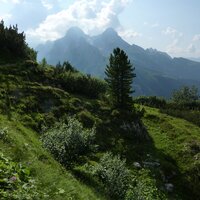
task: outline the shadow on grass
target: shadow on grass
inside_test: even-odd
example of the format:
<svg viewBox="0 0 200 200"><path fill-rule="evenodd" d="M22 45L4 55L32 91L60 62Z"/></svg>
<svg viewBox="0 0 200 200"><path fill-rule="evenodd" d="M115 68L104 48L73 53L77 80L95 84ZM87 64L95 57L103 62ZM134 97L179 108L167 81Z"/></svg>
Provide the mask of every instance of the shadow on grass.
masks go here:
<svg viewBox="0 0 200 200"><path fill-rule="evenodd" d="M189 200L198 199L200 195L199 189L194 185L197 183L198 185L198 174L196 178L188 179L187 175L191 177L194 172L188 172L188 175L181 173L176 161L169 155L168 155L162 150L155 147L155 144L148 132L144 133L148 136L141 139L136 138L132 135L128 134L124 131L119 128L119 124L110 121L97 128L97 138L96 140L99 146L99 150L102 152L110 151L115 154L119 154L126 159L127 163L130 168L134 168L133 163L135 162L139 162L142 168L146 168L150 170L155 176L156 181L159 188L165 191L168 195L170 199L180 199ZM166 192L164 184L172 183L174 187L172 192Z"/></svg>
<svg viewBox="0 0 200 200"><path fill-rule="evenodd" d="M93 177L92 176L91 174L87 173L84 171L74 168L71 172L72 172L72 173L76 178L77 179L84 184L90 187L97 196L102 198L103 197L104 199L108 199L110 198L106 195L103 185Z"/></svg>

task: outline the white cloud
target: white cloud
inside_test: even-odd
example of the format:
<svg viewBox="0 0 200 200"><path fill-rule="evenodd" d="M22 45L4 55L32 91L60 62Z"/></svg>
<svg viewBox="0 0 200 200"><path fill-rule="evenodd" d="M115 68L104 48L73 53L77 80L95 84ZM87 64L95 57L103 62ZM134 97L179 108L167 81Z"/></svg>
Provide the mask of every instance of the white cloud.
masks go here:
<svg viewBox="0 0 200 200"><path fill-rule="evenodd" d="M179 38L183 36L183 33L174 28L170 27L167 27L166 29L161 32L165 35L167 35L175 39L175 38Z"/></svg>
<svg viewBox="0 0 200 200"><path fill-rule="evenodd" d="M41 0L42 4L47 10L51 10L52 9L54 5L52 3L47 0Z"/></svg>
<svg viewBox="0 0 200 200"><path fill-rule="evenodd" d="M83 29L86 33L95 34L101 32L108 27L112 27L116 29L121 27L118 17L119 13L120 14L130 1L131 0L76 0L70 7L55 14L49 16L35 29L31 29L27 31L27 36L33 38L37 38L41 40L41 41L54 40L64 36L68 28L72 26L78 26Z"/></svg>
<svg viewBox="0 0 200 200"><path fill-rule="evenodd" d="M168 39L172 40L171 42L166 48L167 53L168 53L174 56L180 56L185 55L185 56L189 54L194 53L196 51L195 47L191 44L187 46L188 45L184 44L183 35L184 37L183 33L174 28L170 27L167 27L166 29L162 31L163 34L169 37Z"/></svg>
<svg viewBox="0 0 200 200"><path fill-rule="evenodd" d="M178 31L175 29L171 27L167 27L166 29L162 31L163 34L168 35L174 36L177 35Z"/></svg>
<svg viewBox="0 0 200 200"><path fill-rule="evenodd" d="M179 47L179 40L178 39L174 39L171 44L170 43L167 47L167 52L171 54L177 54L182 53L183 49L182 51L182 48Z"/></svg>
<svg viewBox="0 0 200 200"><path fill-rule="evenodd" d="M192 43L188 44L190 45L184 45L180 43L182 42L178 39L174 39L171 44L167 46L167 53L168 53L174 56L182 56L184 55L185 57L189 57L198 55L199 51L198 53L196 46Z"/></svg>
<svg viewBox="0 0 200 200"><path fill-rule="evenodd" d="M128 30L129 29L125 30L121 30L119 31L119 35L128 42L131 43L133 42L135 38L143 36L142 35L142 34L130 29Z"/></svg>
<svg viewBox="0 0 200 200"><path fill-rule="evenodd" d="M0 20L5 20L3 21L9 20L12 16L13 15L8 13L6 14L0 15Z"/></svg>
<svg viewBox="0 0 200 200"><path fill-rule="evenodd" d="M195 34L192 40L194 42L200 41L200 34L196 34L196 36Z"/></svg>
<svg viewBox="0 0 200 200"><path fill-rule="evenodd" d="M20 0L0 0L0 3L11 3L18 4L22 1Z"/></svg>

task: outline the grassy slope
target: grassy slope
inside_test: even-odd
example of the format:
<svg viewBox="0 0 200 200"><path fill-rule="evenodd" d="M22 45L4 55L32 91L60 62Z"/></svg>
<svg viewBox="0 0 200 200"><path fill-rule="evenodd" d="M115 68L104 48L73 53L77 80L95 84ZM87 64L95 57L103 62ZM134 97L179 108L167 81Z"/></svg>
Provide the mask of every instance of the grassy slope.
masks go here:
<svg viewBox="0 0 200 200"><path fill-rule="evenodd" d="M188 188L191 186L196 189L196 194L197 196L198 187L200 187L199 181L197 177L199 177L200 155L199 151L200 143L200 128L185 120L177 118L175 118L165 114L161 114L158 109L146 107L145 106L146 112L145 116L143 120L146 126L155 146L156 150L156 156L162 160L161 154L169 158L170 163L173 163L173 166L167 166L173 170L173 168L178 171L178 174L174 180L175 186L181 193L181 190L185 192L184 197L189 199L191 194Z"/></svg>
<svg viewBox="0 0 200 200"><path fill-rule="evenodd" d="M11 143L3 143L0 139L0 151L4 153L7 156L11 157L14 161L22 163L30 168L33 175L41 184L41 188L49 194L51 195L51 199L68 199L70 196L73 199L104 199L94 191L78 181L68 172L59 165L42 147L37 134L31 130L26 128L17 121L13 121L9 122L4 116L0 115L0 128L8 127L8 135L10 139ZM146 112L143 120L153 141L154 147L148 145L133 148L142 148L144 152L149 153L155 158L158 158L163 166L168 169L170 173L178 170L180 174L170 180L175 186L176 192L182 193L181 192L184 183L194 184L187 180L187 173L191 173L195 165L196 160L195 158L196 154L192 150L191 142L200 142L200 128L184 120L176 118L160 113L157 109L145 107ZM64 189L65 193L56 195L60 189ZM186 190L185 199L187 199L189 194L188 195ZM168 164L173 162L173 166ZM165 169L166 174L167 169Z"/></svg>
<svg viewBox="0 0 200 200"><path fill-rule="evenodd" d="M9 143L6 143L0 140L0 152L9 157L15 162L19 162L31 169L31 173L35 179L40 182L41 186L40 188L45 192L50 195L51 199L59 200L60 199L84 199L82 200L89 199L105 199L77 180L51 157L42 147L41 143L37 134L29 129L26 128L18 122L14 121L8 121L4 116L0 115L0 128L7 128L8 130ZM66 192L63 193L58 192L63 190L62 189Z"/></svg>
<svg viewBox="0 0 200 200"><path fill-rule="evenodd" d="M38 134L25 127L19 122L16 119L24 124L29 125L27 122L29 118L24 118L24 112L27 115L38 115L38 112L43 113L52 112L53 107L64 106L54 112L58 114L62 111L65 113L69 110L73 113L77 113L84 110L89 111L96 117L102 120L98 133L98 143L101 147L100 151L112 151L124 155L127 159L130 169L134 161L141 162L150 160L154 161L159 160L161 167L155 169L155 178L161 189L164 183L168 182L175 184L175 190L173 194L169 194L170 199L178 199L176 193L183 199L191 199L188 187L193 188L192 194L200 195L197 191L199 186L198 175L200 154L198 154L200 146L200 128L184 120L172 117L161 113L156 109L145 107L146 111L143 120L147 128L151 138L150 142L136 143L129 138L123 137L119 132L119 125L106 123L109 118L107 110L102 108L101 101L90 100L81 96L75 96L56 88L47 86L49 83L41 84L38 75L31 74L32 81L28 80L22 66L0 66L0 88L7 88L3 80L9 80L10 92L12 98L16 96L16 103L11 105L13 113L13 119L10 123L4 116L0 115L0 128L8 127L8 133L11 140L10 144L3 143L0 139L0 150L17 162L21 162L32 169L32 173L39 181L42 185L41 188L45 190L51 195L51 199L68 199L70 196L73 199L104 199L101 195L97 194L96 185L92 185L94 190L77 181L72 175L61 167L41 146ZM64 189L64 194L55 195L60 189ZM44 76L48 76L50 69L46 69ZM163 173L167 180L160 180ZM66 111L62 110L66 107Z"/></svg>

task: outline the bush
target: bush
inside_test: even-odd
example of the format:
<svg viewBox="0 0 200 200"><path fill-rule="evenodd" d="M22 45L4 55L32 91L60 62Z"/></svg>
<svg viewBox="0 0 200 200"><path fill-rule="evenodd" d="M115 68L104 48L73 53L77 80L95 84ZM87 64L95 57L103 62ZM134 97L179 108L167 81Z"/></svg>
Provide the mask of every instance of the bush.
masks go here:
<svg viewBox="0 0 200 200"><path fill-rule="evenodd" d="M106 153L100 160L99 164L95 167L94 173L99 179L103 184L106 190L106 191L111 198L116 200L120 199L124 199L127 190L129 185L129 181L130 175L129 171L126 167L126 162L125 160L121 160L119 156L115 156L110 153Z"/></svg>
<svg viewBox="0 0 200 200"><path fill-rule="evenodd" d="M2 140L4 142L9 142L10 140L9 136L8 135L8 129L6 128L2 128L4 129L0 128L0 140Z"/></svg>
<svg viewBox="0 0 200 200"><path fill-rule="evenodd" d="M157 188L155 179L151 178L151 175L149 170L143 170L145 169L138 171L138 173L134 178L132 181L133 182L132 185L127 192L125 200L142 200L146 199L153 200L167 200L167 198L164 193L163 193Z"/></svg>
<svg viewBox="0 0 200 200"><path fill-rule="evenodd" d="M94 147L95 128L89 129L84 129L82 125L78 120L73 117L68 117L67 119L67 123L63 123L63 122L58 123L52 128L46 131L42 137L42 142L43 140L44 147L48 149L60 163L66 166L70 166L75 161L82 155L86 154L91 151L94 150L95 145Z"/></svg>
<svg viewBox="0 0 200 200"><path fill-rule="evenodd" d="M79 121L81 121L85 127L90 127L94 126L96 120L95 118L89 111L85 110L83 111L82 111L78 113L78 117Z"/></svg>
<svg viewBox="0 0 200 200"><path fill-rule="evenodd" d="M196 110L189 110L179 109L177 105L177 108L170 108L170 107L166 109L160 109L161 113L164 113L175 117L182 118L198 126L200 126L200 111Z"/></svg>
<svg viewBox="0 0 200 200"><path fill-rule="evenodd" d="M183 86L178 90L173 91L172 96L172 101L173 101L179 104L182 103L189 103L197 101L199 99L198 88L194 86L190 87L186 86Z"/></svg>
<svg viewBox="0 0 200 200"><path fill-rule="evenodd" d="M37 130L37 123L36 123L31 115L26 114L22 116L20 120L21 120L23 125L31 128L35 130Z"/></svg>
<svg viewBox="0 0 200 200"><path fill-rule="evenodd" d="M86 75L82 74L79 72L74 72L68 71L61 74L56 75L57 82L61 88L71 93L79 94L86 96L90 98L98 98L100 95L105 93L106 89L106 83L103 81L97 78L91 77L90 75Z"/></svg>
<svg viewBox="0 0 200 200"><path fill-rule="evenodd" d="M164 108L166 106L166 102L165 99L154 96L144 97L146 96L143 96L139 97L135 99L134 98L134 103L137 103L142 105L151 106L149 107Z"/></svg>

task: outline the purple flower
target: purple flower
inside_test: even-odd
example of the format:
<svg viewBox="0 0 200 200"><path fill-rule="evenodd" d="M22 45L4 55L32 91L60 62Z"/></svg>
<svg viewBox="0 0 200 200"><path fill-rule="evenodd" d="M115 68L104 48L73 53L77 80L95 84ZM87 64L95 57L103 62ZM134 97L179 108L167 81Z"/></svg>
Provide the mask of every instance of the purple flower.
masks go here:
<svg viewBox="0 0 200 200"><path fill-rule="evenodd" d="M12 176L9 180L12 182L14 182L18 179L17 178L16 176Z"/></svg>

